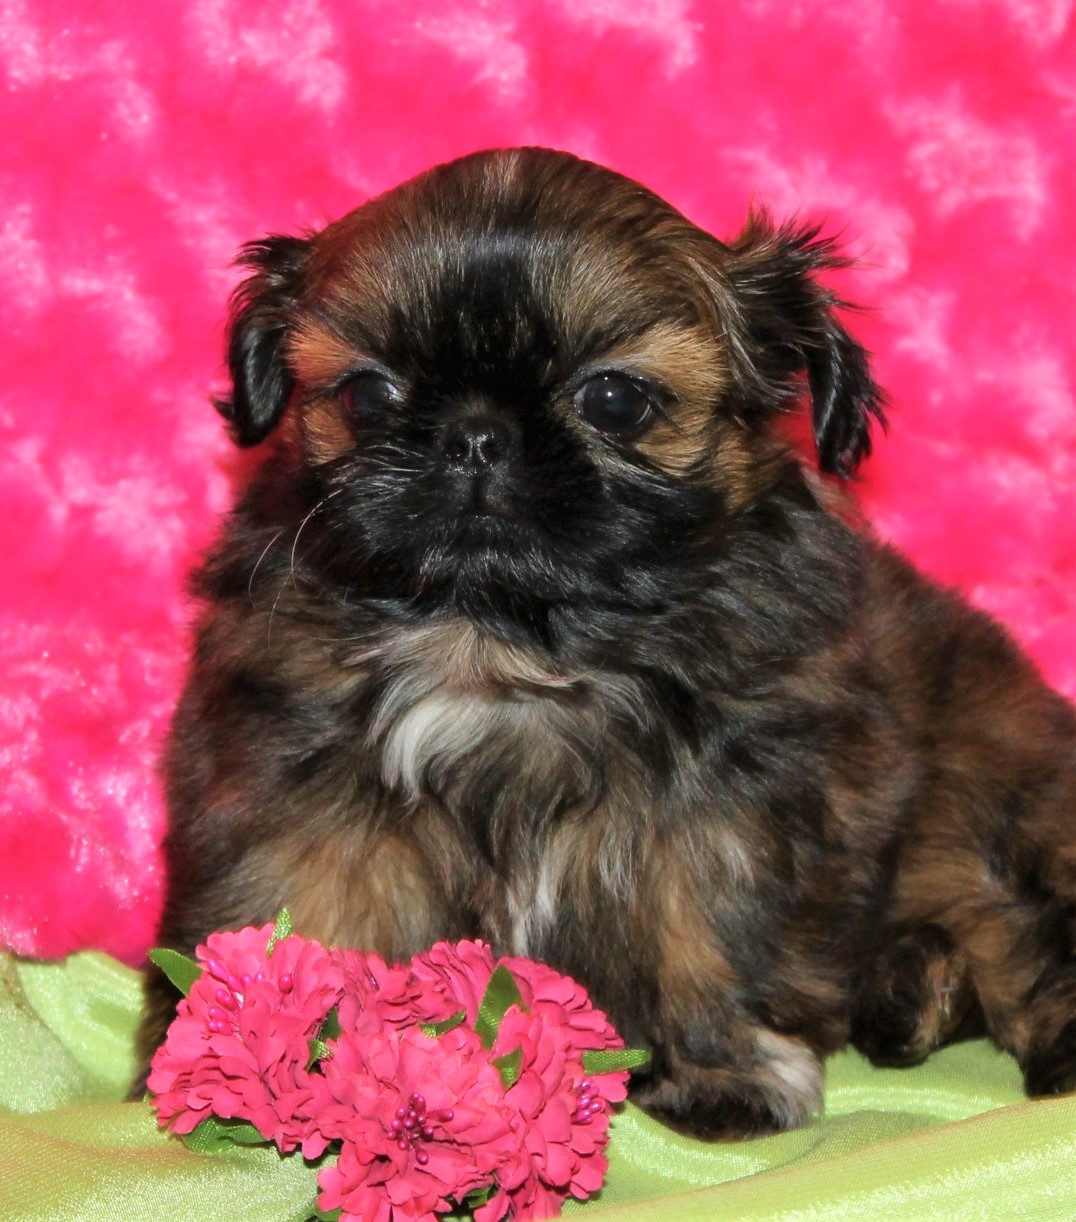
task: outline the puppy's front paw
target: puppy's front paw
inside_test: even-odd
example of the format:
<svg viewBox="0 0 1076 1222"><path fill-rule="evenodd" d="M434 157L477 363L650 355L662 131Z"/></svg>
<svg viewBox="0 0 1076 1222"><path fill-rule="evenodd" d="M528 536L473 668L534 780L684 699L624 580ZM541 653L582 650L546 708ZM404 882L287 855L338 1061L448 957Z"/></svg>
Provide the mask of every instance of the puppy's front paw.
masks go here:
<svg viewBox="0 0 1076 1222"><path fill-rule="evenodd" d="M726 1140L764 1135L799 1126L820 1110L823 1096L823 1071L819 1058L806 1045L773 1031L757 1031L753 1050L740 1065L702 1065L687 1058L682 1051L668 1050L656 1059L657 1067L652 1077L633 1089L632 1099L647 1112L680 1131L709 1140Z"/></svg>
<svg viewBox="0 0 1076 1222"><path fill-rule="evenodd" d="M717 1089L709 1082L666 1081L643 1088L632 1099L654 1117L678 1131L706 1140L733 1140L774 1133L803 1122L807 1117L807 1113L790 1120L786 1100L763 1087L744 1082Z"/></svg>

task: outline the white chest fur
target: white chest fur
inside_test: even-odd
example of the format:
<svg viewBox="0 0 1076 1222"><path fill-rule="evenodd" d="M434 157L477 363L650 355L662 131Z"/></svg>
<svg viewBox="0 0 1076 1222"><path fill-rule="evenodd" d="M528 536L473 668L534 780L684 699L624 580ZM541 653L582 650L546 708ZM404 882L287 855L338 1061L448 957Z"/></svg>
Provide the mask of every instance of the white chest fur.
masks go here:
<svg viewBox="0 0 1076 1222"><path fill-rule="evenodd" d="M384 783L414 801L432 778L440 792L466 779L460 773L490 765L493 758L522 784L537 770L545 774L569 741L581 738L583 721L590 733L601 716L598 706L586 697L586 678L558 673L530 652L483 635L466 620L402 632L382 647L378 661L387 677L369 732L372 744L380 751Z"/></svg>

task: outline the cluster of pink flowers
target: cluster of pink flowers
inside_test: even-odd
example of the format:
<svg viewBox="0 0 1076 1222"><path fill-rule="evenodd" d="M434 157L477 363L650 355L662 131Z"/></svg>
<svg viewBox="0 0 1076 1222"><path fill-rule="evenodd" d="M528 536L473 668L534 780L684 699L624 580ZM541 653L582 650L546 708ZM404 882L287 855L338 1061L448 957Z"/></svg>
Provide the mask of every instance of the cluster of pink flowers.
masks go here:
<svg viewBox="0 0 1076 1222"><path fill-rule="evenodd" d="M496 960L483 942L439 943L407 964L390 965L373 953L331 949L267 926L211 935L197 953L200 969L153 1061L149 1082L160 1122L184 1136L206 1123L245 1125L282 1151L318 1161L318 1209L365 1222L431 1219L460 1205L473 1206L477 1222L553 1217L568 1196L584 1200L603 1184L611 1106L625 1099L632 1053L607 1055L625 1046L611 1025L574 981L541 964L518 958Z"/></svg>

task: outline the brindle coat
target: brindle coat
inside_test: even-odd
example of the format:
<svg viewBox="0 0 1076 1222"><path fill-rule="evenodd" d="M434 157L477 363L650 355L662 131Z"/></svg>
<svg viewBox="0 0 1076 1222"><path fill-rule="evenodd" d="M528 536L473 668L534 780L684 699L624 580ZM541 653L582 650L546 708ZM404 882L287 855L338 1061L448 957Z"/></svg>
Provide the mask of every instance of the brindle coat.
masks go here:
<svg viewBox="0 0 1076 1222"><path fill-rule="evenodd" d="M839 261L818 234L754 218L733 244L716 242L638 184L560 153L519 149L472 156L421 176L307 238L274 237L248 247L231 326L232 396L220 406L243 445L274 435L268 455L196 580L204 607L191 671L167 751L168 889L159 942L189 951L212 929L267 921L285 904L303 934L401 957L444 937L484 936L499 950L543 958L582 981L631 1043L653 1047L653 1067L634 1084L641 1105L701 1134L745 1134L801 1123L822 1105L822 1058L851 1039L879 1063L911 1064L953 1035L980 1027L1019 1060L1032 1094L1076 1089L1076 720L995 623L924 579L850 521L850 512L795 460L776 426L807 378L820 466L847 475L867 452L880 398L817 273ZM581 394L594 378L647 402L645 418L628 431L593 427L580 415ZM141 1049L148 1059L175 1003L166 982L151 969Z"/></svg>

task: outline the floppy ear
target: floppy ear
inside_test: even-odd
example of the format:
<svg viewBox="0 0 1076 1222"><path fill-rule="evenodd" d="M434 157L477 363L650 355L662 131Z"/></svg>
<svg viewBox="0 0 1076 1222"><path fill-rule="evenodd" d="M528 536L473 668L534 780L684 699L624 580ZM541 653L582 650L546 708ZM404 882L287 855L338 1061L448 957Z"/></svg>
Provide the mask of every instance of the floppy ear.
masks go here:
<svg viewBox="0 0 1076 1222"><path fill-rule="evenodd" d="M227 358L232 381L232 394L216 402L217 410L230 422L235 440L242 446L252 446L263 440L277 423L290 397L295 381L285 359L284 344L292 311L297 302L310 242L296 237L273 235L244 246L236 262L254 271L233 293L228 337Z"/></svg>
<svg viewBox="0 0 1076 1222"><path fill-rule="evenodd" d="M795 396L797 375L806 372L812 407L812 424L820 468L847 477L871 451L870 428L875 419L884 424L883 398L869 371L867 354L838 321L834 310L843 303L814 278L818 272L846 265L830 240L819 238L817 228L788 225L776 228L767 214L753 211L743 232L731 245L725 272L732 289L730 336L734 348L735 378L745 416L758 415L759 407L782 408Z"/></svg>

